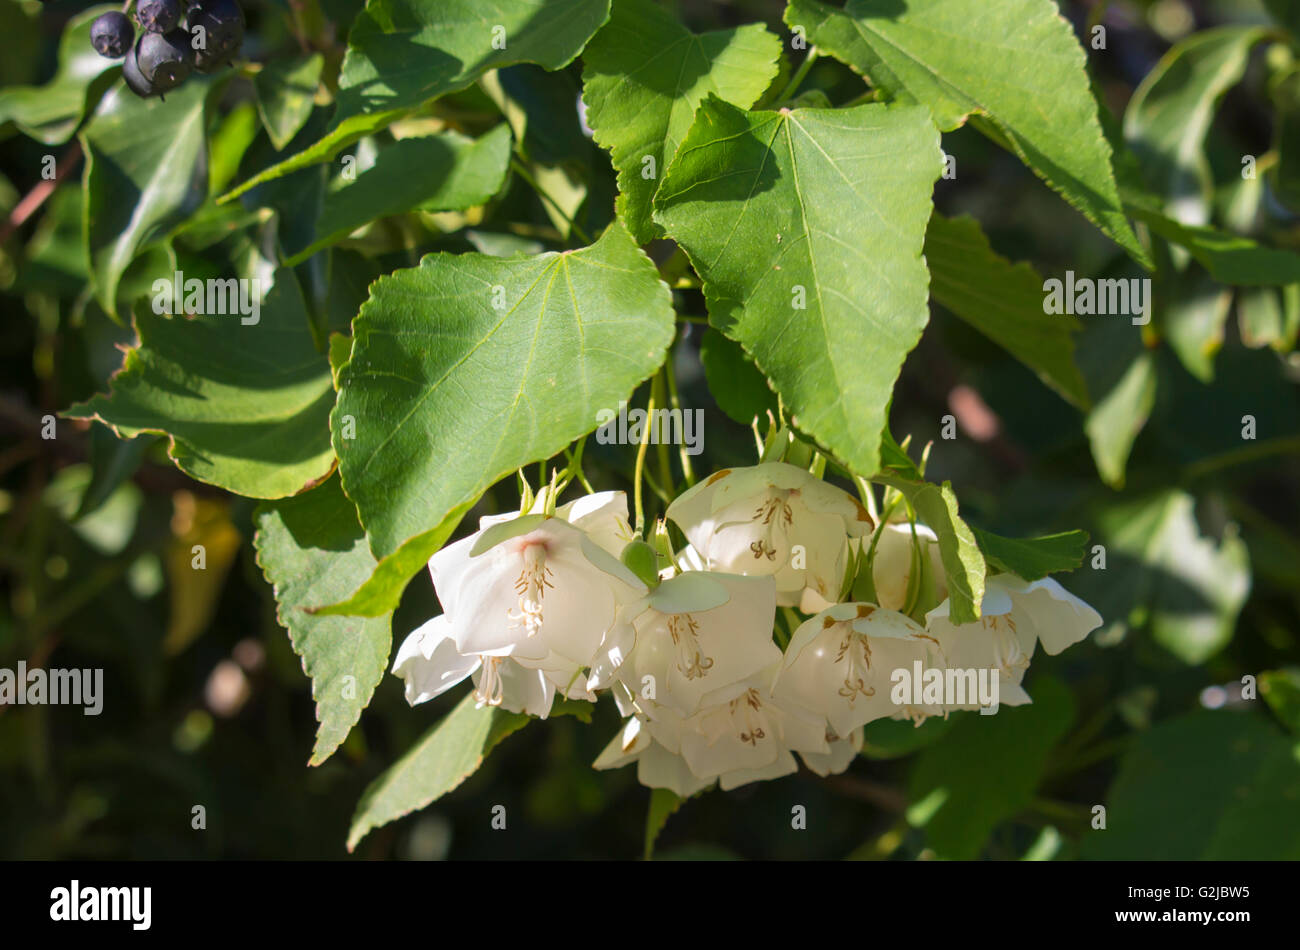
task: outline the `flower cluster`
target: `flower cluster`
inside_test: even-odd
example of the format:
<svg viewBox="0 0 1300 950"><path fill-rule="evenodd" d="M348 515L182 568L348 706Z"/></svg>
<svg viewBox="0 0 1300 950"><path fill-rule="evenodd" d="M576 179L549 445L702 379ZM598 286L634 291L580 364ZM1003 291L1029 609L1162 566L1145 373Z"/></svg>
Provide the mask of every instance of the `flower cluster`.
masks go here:
<svg viewBox="0 0 1300 950"><path fill-rule="evenodd" d="M436 553L428 565L444 611L408 636L393 665L412 705L429 699L472 676L478 702L546 718L556 696L592 701L608 690L627 722L594 764L605 769L635 762L641 783L687 796L718 783L724 789L796 771L796 756L821 775L843 771L861 749L865 724L884 717L913 720L991 705L987 696L974 690L956 699L938 687L899 691L898 671L985 671L997 681L992 705L1029 703L1021 682L1037 645L1055 655L1101 624L1097 612L1049 578L1030 582L1006 573L988 576L979 622L952 623L937 535L914 521L877 525L859 500L796 465L770 462L719 472L680 495L665 514L689 542L679 551L663 545L650 570L633 571L646 547L629 528L623 492L596 493L558 508L545 490L518 514L483 518L477 533ZM870 598L853 600L865 577Z"/></svg>

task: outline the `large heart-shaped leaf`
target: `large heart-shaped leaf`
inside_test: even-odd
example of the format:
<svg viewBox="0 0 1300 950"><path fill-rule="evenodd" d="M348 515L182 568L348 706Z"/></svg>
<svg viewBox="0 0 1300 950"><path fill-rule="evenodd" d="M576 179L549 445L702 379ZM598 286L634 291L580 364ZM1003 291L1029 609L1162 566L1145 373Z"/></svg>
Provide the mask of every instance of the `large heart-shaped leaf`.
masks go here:
<svg viewBox="0 0 1300 950"><path fill-rule="evenodd" d="M616 0L609 23L601 29L584 54L584 100L588 108L587 119L598 143L610 150L619 183L618 209L630 232L643 244L659 232L651 219L651 201L660 177L690 127L698 105L709 92L744 109L753 104L776 76L780 45L778 39L758 24L694 35L669 13L648 0Z"/></svg>
<svg viewBox="0 0 1300 950"><path fill-rule="evenodd" d="M614 407L661 364L675 327L669 291L622 225L616 222L590 247L562 253L502 258L476 254L430 254L417 266L377 280L355 321L351 359L339 372L340 394L332 425L346 492L355 500L377 557L391 554L408 539L436 528L455 508L472 501L497 480L525 464L554 455L573 440L596 428L598 410Z"/></svg>
<svg viewBox="0 0 1300 950"><path fill-rule="evenodd" d="M275 591L278 621L287 629L295 652L302 658L304 671L312 680L319 729L310 764L321 764L340 746L360 716L385 672L391 648L391 613L373 618L316 616L302 608L348 595L371 575L376 563L368 548L353 505L342 492L337 478L330 478L324 485L298 496L263 505L255 516L257 561Z"/></svg>
<svg viewBox="0 0 1300 950"><path fill-rule="evenodd" d="M610 0L410 0L376 0L358 15L349 35L349 46L339 79L338 107L329 131L319 142L253 177L220 199L227 202L262 181L329 159L345 147L386 126L428 101L468 86L490 70L526 61L556 70L570 63L608 18Z"/></svg>
<svg viewBox="0 0 1300 950"><path fill-rule="evenodd" d="M102 92L115 80L118 74L114 69L119 64L96 53L90 43L90 24L102 13L119 8L112 5L101 5L82 12L69 21L60 39L57 71L49 82L41 86L16 86L0 91L0 131L11 123L30 137L49 145L62 143L72 135L83 116Z"/></svg>
<svg viewBox="0 0 1300 950"><path fill-rule="evenodd" d="M328 434L328 416L334 397L328 360L315 348L301 291L292 271L282 268L256 317L211 312L192 319L159 315L144 307L135 315L139 344L128 350L121 370L111 379L111 392L71 407L65 415L75 418L97 418L127 439L147 430L171 437L170 455L180 468L194 478L252 497L275 498L291 495L328 474L334 462Z"/></svg>
<svg viewBox="0 0 1300 950"><path fill-rule="evenodd" d="M1149 259L1125 218L1111 166L1111 150L1103 135L1086 70L1086 56L1054 0L897 0L850 0L842 11L813 0L791 0L784 17L787 24L804 28L810 41L864 75L891 98L928 106L941 130L957 129L971 115L986 116L996 130L995 139L1010 149L1058 193L1136 259L1149 267Z"/></svg>
<svg viewBox="0 0 1300 950"><path fill-rule="evenodd" d="M704 101L655 198L656 218L684 248L702 279L712 325L740 343L781 395L797 426L859 473L872 474L878 469L880 435L894 380L928 320L928 277L921 250L931 210L931 192L942 166L937 131L924 108L871 104L840 110L812 109L746 112L712 96Z"/></svg>

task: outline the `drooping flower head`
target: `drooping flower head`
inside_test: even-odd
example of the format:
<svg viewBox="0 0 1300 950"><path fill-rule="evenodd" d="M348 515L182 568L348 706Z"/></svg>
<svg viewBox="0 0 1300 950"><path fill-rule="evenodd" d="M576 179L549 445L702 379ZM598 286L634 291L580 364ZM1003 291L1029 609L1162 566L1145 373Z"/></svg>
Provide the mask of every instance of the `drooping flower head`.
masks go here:
<svg viewBox="0 0 1300 950"><path fill-rule="evenodd" d="M935 667L939 662L935 640L926 630L905 615L869 604L847 603L831 607L803 623L793 634L773 691L776 699L791 702L825 719L836 736L847 737L869 721L894 715L900 711L890 694L895 670L912 670L918 661L925 667Z"/></svg>
<svg viewBox="0 0 1300 950"><path fill-rule="evenodd" d="M479 532L435 553L428 566L445 613L411 635L401 648L393 671L407 679L409 701L428 699L473 673L479 702L546 715L556 689L567 697L593 698L585 678L607 636L615 635L621 607L645 595L646 586L595 539L616 545L626 509L622 493L606 493L556 510L555 515L533 514L485 519Z"/></svg>
<svg viewBox="0 0 1300 950"><path fill-rule="evenodd" d="M626 642L610 638L608 656L597 662L590 679L593 688L602 688L613 671L648 711L664 706L683 716L693 714L707 695L719 701L742 689L741 682L779 661L782 653L771 637L775 611L775 589L771 578L688 571L665 580L644 599L626 607L617 630Z"/></svg>
<svg viewBox="0 0 1300 950"><path fill-rule="evenodd" d="M874 525L865 508L853 497L800 468L784 463L763 463L753 467L723 470L679 496L668 508L667 517L679 526L710 570L749 575L771 575L775 581L778 605L799 607L808 613L822 609L838 599L844 576L849 538L868 534Z"/></svg>
<svg viewBox="0 0 1300 950"><path fill-rule="evenodd" d="M988 577L979 621L958 625L951 623L947 599L926 615L926 628L935 638L948 666L953 668L996 670L999 676L999 702L1011 705L1021 705L1032 701L1021 685L1038 642L1050 656L1058 654L1069 646L1082 640L1102 623L1100 615L1090 606L1064 589L1058 582L1050 578L1029 582L1010 573ZM968 703L950 708L973 709L979 705Z"/></svg>

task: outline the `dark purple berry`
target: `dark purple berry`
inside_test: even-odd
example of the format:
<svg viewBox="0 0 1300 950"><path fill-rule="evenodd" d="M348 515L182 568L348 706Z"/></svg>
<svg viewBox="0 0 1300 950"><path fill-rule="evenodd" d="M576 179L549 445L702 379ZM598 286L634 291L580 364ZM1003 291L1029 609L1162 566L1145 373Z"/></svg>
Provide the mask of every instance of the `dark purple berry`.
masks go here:
<svg viewBox="0 0 1300 950"><path fill-rule="evenodd" d="M110 11L96 18L91 24L90 33L92 47L102 56L109 58L119 58L125 56L130 49L134 40L134 30L128 18L122 12Z"/></svg>
<svg viewBox="0 0 1300 950"><path fill-rule="evenodd" d="M128 88L138 96L145 98L159 94L141 71L137 59L137 46L130 48L123 63L122 74Z"/></svg>
<svg viewBox="0 0 1300 950"><path fill-rule="evenodd" d="M194 62L193 52L188 43L189 36L184 30L174 30L168 34L148 33L142 36L136 48L138 65L142 74L157 92L166 92L176 87L192 73Z"/></svg>
<svg viewBox="0 0 1300 950"><path fill-rule="evenodd" d="M181 20L181 8L179 0L139 0L136 9L136 17L144 30L151 33L167 33L174 29Z"/></svg>
<svg viewBox="0 0 1300 950"><path fill-rule="evenodd" d="M199 0L190 8L187 18L195 60L196 68L205 73L211 72L229 62L237 52L242 41L245 24L242 11L236 0Z"/></svg>

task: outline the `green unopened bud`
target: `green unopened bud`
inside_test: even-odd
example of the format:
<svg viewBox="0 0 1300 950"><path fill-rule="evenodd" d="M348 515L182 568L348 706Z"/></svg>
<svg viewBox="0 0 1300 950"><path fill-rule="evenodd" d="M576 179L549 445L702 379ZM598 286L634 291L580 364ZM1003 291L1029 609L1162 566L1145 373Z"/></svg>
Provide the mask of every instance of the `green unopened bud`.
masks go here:
<svg viewBox="0 0 1300 950"><path fill-rule="evenodd" d="M623 550L621 556L622 563L628 568L652 590L660 583L658 572L658 556L652 546L642 540L633 540Z"/></svg>

